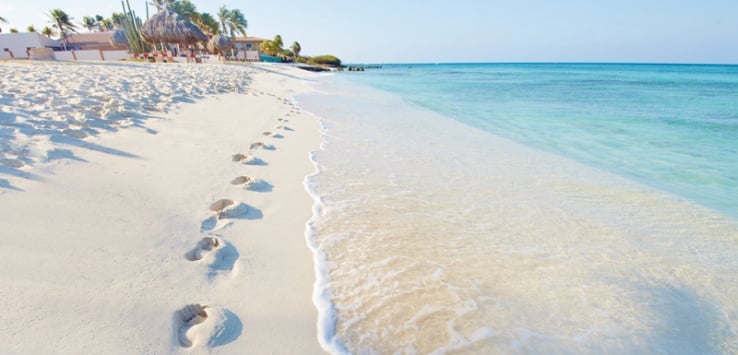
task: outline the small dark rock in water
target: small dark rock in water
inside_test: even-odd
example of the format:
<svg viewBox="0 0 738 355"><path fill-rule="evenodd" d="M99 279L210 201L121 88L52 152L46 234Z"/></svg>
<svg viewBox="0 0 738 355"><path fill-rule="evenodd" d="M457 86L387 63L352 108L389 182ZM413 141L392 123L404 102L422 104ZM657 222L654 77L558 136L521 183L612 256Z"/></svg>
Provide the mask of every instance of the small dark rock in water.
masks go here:
<svg viewBox="0 0 738 355"><path fill-rule="evenodd" d="M382 67L383 66L375 65L362 65L360 66L344 66L337 68L339 69L336 70L341 71L362 72L368 69L381 69Z"/></svg>
<svg viewBox="0 0 738 355"><path fill-rule="evenodd" d="M311 66L301 65L303 66L298 66L298 68L309 71L318 72L330 71L330 69L328 68L316 66Z"/></svg>

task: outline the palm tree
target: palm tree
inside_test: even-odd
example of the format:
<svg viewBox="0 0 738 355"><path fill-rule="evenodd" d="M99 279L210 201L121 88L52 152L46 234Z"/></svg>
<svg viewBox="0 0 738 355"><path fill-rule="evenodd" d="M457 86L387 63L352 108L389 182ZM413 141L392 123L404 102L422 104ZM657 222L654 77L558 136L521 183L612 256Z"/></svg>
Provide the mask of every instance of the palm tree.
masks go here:
<svg viewBox="0 0 738 355"><path fill-rule="evenodd" d="M71 22L72 18L67 15L63 10L59 9L54 9L49 12L48 16L50 17L53 27L57 28L62 39L62 45L66 51L66 38L68 33L72 33L76 32L76 26Z"/></svg>
<svg viewBox="0 0 738 355"><path fill-rule="evenodd" d="M8 23L8 21L4 18L1 16L0 17L0 23ZM0 27L0 32L1 34L2 30Z"/></svg>
<svg viewBox="0 0 738 355"><path fill-rule="evenodd" d="M100 25L101 31L105 32L107 31L111 31L115 29L115 27L112 19L108 18L104 18L100 23Z"/></svg>
<svg viewBox="0 0 738 355"><path fill-rule="evenodd" d="M104 20L105 20L103 16L98 14L99 15L95 15L95 20L97 27L98 31L100 32L104 31Z"/></svg>
<svg viewBox="0 0 738 355"><path fill-rule="evenodd" d="M301 50L301 46L300 46L299 42L295 41L292 45L291 48L295 59L298 58Z"/></svg>
<svg viewBox="0 0 738 355"><path fill-rule="evenodd" d="M246 35L246 30L248 26L248 23L243 13L239 9L235 9L230 12L229 21L229 25L230 33L231 37L234 37L234 32L238 32L245 37Z"/></svg>
<svg viewBox="0 0 738 355"><path fill-rule="evenodd" d="M27 32L33 33L36 32L36 29L34 25L29 25L27 28Z"/></svg>
<svg viewBox="0 0 738 355"><path fill-rule="evenodd" d="M277 34L272 41L273 45L280 51L282 50L283 42L281 35Z"/></svg>
<svg viewBox="0 0 738 355"><path fill-rule="evenodd" d="M218 22L211 14L207 13L200 13L198 17L194 23L204 32L210 34L218 34L220 26Z"/></svg>
<svg viewBox="0 0 738 355"><path fill-rule="evenodd" d="M88 16L84 16L81 23L88 31L92 31L92 29L98 26L97 22L96 22L95 18Z"/></svg>
<svg viewBox="0 0 738 355"><path fill-rule="evenodd" d="M94 17L90 16L84 16L81 23L84 27L88 29L88 31L93 31L93 28L97 30L98 32L102 32L105 28L105 20L103 16L99 15L95 15Z"/></svg>
<svg viewBox="0 0 738 355"><path fill-rule="evenodd" d="M224 35L227 34L227 27L226 27L228 20L230 16L230 12L225 6L221 6L219 9L217 16L221 25L221 29L219 32Z"/></svg>
<svg viewBox="0 0 738 355"><path fill-rule="evenodd" d="M122 27L126 20L127 19L125 14L123 13L118 13L114 12L111 16L110 20L115 27L117 28Z"/></svg>
<svg viewBox="0 0 738 355"><path fill-rule="evenodd" d="M219 9L218 16L222 28L221 33L225 35L229 35L234 38L236 31L246 37L246 29L248 25L247 21L244 15L240 10L236 9L232 10L228 10L224 5Z"/></svg>
<svg viewBox="0 0 738 355"><path fill-rule="evenodd" d="M46 26L42 29L41 34L46 36L50 38L54 33L53 29L47 26Z"/></svg>
<svg viewBox="0 0 738 355"><path fill-rule="evenodd" d="M186 17L189 20L194 23L196 22L200 14L196 11L196 7L191 1L187 0L179 0L174 2L170 5L170 9L182 16Z"/></svg>

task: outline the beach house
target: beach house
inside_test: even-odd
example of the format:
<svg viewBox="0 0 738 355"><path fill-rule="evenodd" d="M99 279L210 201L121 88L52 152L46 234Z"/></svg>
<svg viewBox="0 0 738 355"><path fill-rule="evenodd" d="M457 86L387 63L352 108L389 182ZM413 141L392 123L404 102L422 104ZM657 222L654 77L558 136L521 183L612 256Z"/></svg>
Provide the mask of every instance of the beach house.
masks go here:
<svg viewBox="0 0 738 355"><path fill-rule="evenodd" d="M262 38L256 37L234 37L234 43L235 47L238 51L238 55L239 59L244 59L250 61L259 61L259 50L261 43L268 40Z"/></svg>
<svg viewBox="0 0 738 355"><path fill-rule="evenodd" d="M31 49L36 48L50 48L54 50L60 50L61 46L58 40L54 40L35 32L29 32L27 33L4 33L0 34L0 59L23 59L29 57Z"/></svg>
<svg viewBox="0 0 738 355"><path fill-rule="evenodd" d="M66 45L68 49L85 50L120 50L121 48L114 47L111 43L112 31L105 32L93 32L72 34L66 38Z"/></svg>

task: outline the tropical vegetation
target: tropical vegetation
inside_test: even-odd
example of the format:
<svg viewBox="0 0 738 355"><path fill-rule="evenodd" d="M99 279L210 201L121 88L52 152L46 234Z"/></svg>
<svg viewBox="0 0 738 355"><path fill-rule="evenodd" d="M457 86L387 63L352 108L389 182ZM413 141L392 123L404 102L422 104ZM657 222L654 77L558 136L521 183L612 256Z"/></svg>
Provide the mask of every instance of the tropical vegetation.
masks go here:
<svg viewBox="0 0 738 355"><path fill-rule="evenodd" d="M207 13L200 13L193 22L195 24L205 33L210 34L217 34L220 28L220 24L211 14Z"/></svg>
<svg viewBox="0 0 738 355"><path fill-rule="evenodd" d="M243 13L239 9L229 10L223 5L219 10L217 15L221 25L221 34L228 35L234 38L236 33L240 33L242 36L246 36L246 30L248 26L248 23Z"/></svg>
<svg viewBox="0 0 738 355"><path fill-rule="evenodd" d="M111 19L107 19L102 16L98 14L94 16L84 16L81 23L89 32L94 30L99 31L109 31L113 29L113 23Z"/></svg>
<svg viewBox="0 0 738 355"><path fill-rule="evenodd" d="M130 52L139 53L147 52L152 48L142 40L139 29L143 23L141 19L132 11L128 0L125 0L125 3L121 2L123 9L123 13L119 15L117 19L121 24L119 25L125 33Z"/></svg>
<svg viewBox="0 0 738 355"><path fill-rule="evenodd" d="M283 61L292 61L300 63L305 63L322 66L341 66L341 60L335 56L331 55L323 55L315 57L309 57L301 56L302 49L300 43L296 41L292 43L291 47L288 49L283 49L283 41L281 35L276 35L273 40L264 41L260 46L260 51L265 54L272 56L278 57Z"/></svg>
<svg viewBox="0 0 738 355"><path fill-rule="evenodd" d="M341 60L338 58L332 55L322 55L314 57L308 59L308 63L311 64L316 65L339 66L341 65Z"/></svg>
<svg viewBox="0 0 738 355"><path fill-rule="evenodd" d="M77 32L79 26L89 31L111 31L120 29L125 33L131 52L145 52L151 50L150 46L142 40L138 30L144 21L131 10L129 0L122 0L122 12L114 12L108 18L99 14L83 16L81 21L75 24L72 17L60 8L50 10L47 14L51 26L45 26L39 30L33 25L26 27L27 32L37 32L48 37L57 36L61 38L62 46L66 49L66 37ZM151 5L159 11L167 8L186 18L210 36L221 35L233 38L237 35L247 36L248 22L243 12L238 9L230 9L222 5L215 14L197 11L196 5L190 0L148 0ZM330 55L323 55L311 58L302 55L302 48L299 42L295 41L286 49L281 35L276 35L273 39L264 41L259 48L262 53L279 58L283 61L292 61L317 65L340 66L341 62L337 57ZM0 16L0 24L8 22L4 17ZM14 27L11 32L18 32Z"/></svg>
<svg viewBox="0 0 738 355"><path fill-rule="evenodd" d="M262 42L260 46L260 51L266 54L271 56L282 57L284 53L284 49L282 48L283 44L282 39L280 35L276 35L273 40L269 41L269 40Z"/></svg>
<svg viewBox="0 0 738 355"><path fill-rule="evenodd" d="M41 34L46 36L50 38L54 33L53 29L48 26L46 26L41 30Z"/></svg>
<svg viewBox="0 0 738 355"><path fill-rule="evenodd" d="M294 41L291 47L293 55L293 56L295 59L299 57L301 49L301 45L298 43L300 42Z"/></svg>
<svg viewBox="0 0 738 355"><path fill-rule="evenodd" d="M77 27L72 22L72 18L61 9L57 8L57 9L50 10L48 16L53 27L57 29L62 39L62 46L66 49L66 38L70 33L74 33L77 31Z"/></svg>

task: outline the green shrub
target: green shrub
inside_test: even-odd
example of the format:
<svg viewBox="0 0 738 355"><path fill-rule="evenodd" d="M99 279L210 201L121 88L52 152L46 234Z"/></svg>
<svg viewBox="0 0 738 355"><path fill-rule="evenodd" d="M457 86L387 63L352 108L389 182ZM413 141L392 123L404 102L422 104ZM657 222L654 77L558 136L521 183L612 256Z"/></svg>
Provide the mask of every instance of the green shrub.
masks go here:
<svg viewBox="0 0 738 355"><path fill-rule="evenodd" d="M321 55L319 56L313 57L308 60L309 65L310 64L319 65L336 66L340 66L342 61L338 58L332 55Z"/></svg>

